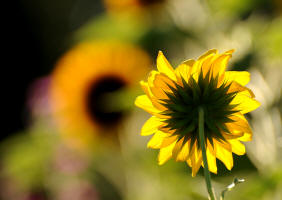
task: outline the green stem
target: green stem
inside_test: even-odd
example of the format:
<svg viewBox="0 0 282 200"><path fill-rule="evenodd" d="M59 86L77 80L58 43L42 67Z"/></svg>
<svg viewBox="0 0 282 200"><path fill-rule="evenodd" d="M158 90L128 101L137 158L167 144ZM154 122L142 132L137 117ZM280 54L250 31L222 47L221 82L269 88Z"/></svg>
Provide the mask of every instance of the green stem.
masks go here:
<svg viewBox="0 0 282 200"><path fill-rule="evenodd" d="M204 111L202 107L199 107L199 136L200 144L202 152L203 161L204 165L204 172L207 189L211 200L216 200L211 183L211 178L208 166L207 158L206 153L206 149L204 133Z"/></svg>

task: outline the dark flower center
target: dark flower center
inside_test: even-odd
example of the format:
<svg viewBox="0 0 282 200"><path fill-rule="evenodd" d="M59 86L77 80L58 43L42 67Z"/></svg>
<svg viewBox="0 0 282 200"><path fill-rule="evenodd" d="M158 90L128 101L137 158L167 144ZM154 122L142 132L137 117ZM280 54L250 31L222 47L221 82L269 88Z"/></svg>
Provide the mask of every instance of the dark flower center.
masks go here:
<svg viewBox="0 0 282 200"><path fill-rule="evenodd" d="M152 4L164 2L166 0L139 0L139 3L142 5L146 6Z"/></svg>
<svg viewBox="0 0 282 200"><path fill-rule="evenodd" d="M48 195L46 189L40 188L38 189L37 189L33 191L30 192L27 196L27 200L43 200L48 199Z"/></svg>
<svg viewBox="0 0 282 200"><path fill-rule="evenodd" d="M116 125L122 119L123 113L124 112L118 111L114 111L110 109L109 108L109 102L114 103L113 99L104 99L107 97L106 95L117 91L125 86L125 83L121 78L113 76L109 76L107 77L103 77L93 83L88 92L87 103L87 107L90 115L93 119L95 121L99 124L105 127L112 126Z"/></svg>
<svg viewBox="0 0 282 200"><path fill-rule="evenodd" d="M198 119L199 107L204 108L204 119L205 137L213 144L212 138L216 138L218 140L225 140L220 131L229 132L225 124L234 121L229 117L238 111L233 109L238 105L230 105L231 101L233 100L237 93L228 93L228 90L232 84L223 83L220 87L217 87L218 83L218 77L213 77L209 71L204 78L202 71L199 76L198 83L191 77L187 82L182 78L183 87L175 83L176 88L169 86L172 92L166 93L169 99L162 99L162 104L168 109L162 113L170 117L165 121L167 125L164 127L174 131L180 138L191 139L193 143L197 138L199 142L198 133Z"/></svg>

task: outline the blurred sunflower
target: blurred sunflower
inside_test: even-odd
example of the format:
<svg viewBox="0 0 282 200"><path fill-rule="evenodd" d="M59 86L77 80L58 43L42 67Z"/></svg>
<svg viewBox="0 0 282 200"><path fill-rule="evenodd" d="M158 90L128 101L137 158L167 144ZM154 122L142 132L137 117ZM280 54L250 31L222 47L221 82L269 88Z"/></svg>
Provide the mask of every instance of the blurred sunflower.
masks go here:
<svg viewBox="0 0 282 200"><path fill-rule="evenodd" d="M112 94L118 95L115 92L126 91L135 86L136 81L147 73L151 64L150 57L143 50L131 45L114 42L90 42L88 43L82 43L76 46L64 55L59 61L53 72L52 77L50 91L51 95L51 104L55 119L60 130L71 145L79 147L85 146L95 138L95 136L110 137L116 133L117 127L120 123L124 113L117 99L114 103ZM128 96L124 95L120 95L126 101Z"/></svg>
<svg viewBox="0 0 282 200"><path fill-rule="evenodd" d="M114 0L104 0L104 3L107 9L110 10L115 10L117 11L127 9L138 9L147 8L151 6L153 6L164 2L167 0L118 0L120 1Z"/></svg>
<svg viewBox="0 0 282 200"><path fill-rule="evenodd" d="M233 161L232 152L238 155L245 155L245 147L240 141L250 141L252 138L252 132L244 114L256 109L260 104L254 98L253 92L245 86L250 80L249 72L225 71L229 60L232 56L233 50L220 54L215 50L210 50L196 60L188 60L181 64L174 70L165 57L160 51L157 60L157 67L158 71L152 71L148 78L148 82L141 81L140 83L146 95L138 96L135 102L136 106L141 108L153 115L143 126L141 132L143 136L154 134L147 146L154 149L160 149L157 163L162 164L173 157L176 161L185 161L192 169L192 176L195 176L202 164L203 167L202 151L199 143L198 124L199 108L204 109L204 126L205 132L204 139L209 169L212 173L217 173L216 157L222 161L230 171L233 166Z"/></svg>

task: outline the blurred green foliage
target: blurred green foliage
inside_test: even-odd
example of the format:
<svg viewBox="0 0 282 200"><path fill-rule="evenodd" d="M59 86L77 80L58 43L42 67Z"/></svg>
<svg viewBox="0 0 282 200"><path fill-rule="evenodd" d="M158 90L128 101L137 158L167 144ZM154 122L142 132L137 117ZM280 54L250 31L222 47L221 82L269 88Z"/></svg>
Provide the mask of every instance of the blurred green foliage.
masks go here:
<svg viewBox="0 0 282 200"><path fill-rule="evenodd" d="M80 11L73 2L65 0L62 6L66 4L69 11L73 5L76 18L86 9L88 4L95 8L92 17L85 19L83 25L63 36L60 30L68 24L74 21L66 18L58 20L63 24L54 24L62 39L58 49L83 41L92 40L117 40L138 45L146 50L152 57L156 57L158 50L163 50L174 63L189 58L193 58L209 48L216 48L221 51L236 48L236 52L230 63L230 70L247 70L251 72L252 79L250 86L263 106L248 116L254 131L254 140L247 145L247 156L234 156L234 168L230 171L226 170L221 162L217 162L219 171L217 175L212 175L216 191L222 191L235 177L243 178L247 181L239 185L234 189L226 194L226 199L255 200L277 200L282 199L282 158L280 154L282 147L281 113L282 109L281 91L282 69L282 12L281 3L277 0L211 0L207 1L193 0L173 0L167 1L157 10L149 9L142 15L133 15L128 12L113 14L101 7L101 2L95 7L91 1L84 1ZM142 123L149 117L140 111L134 110L120 130L121 136L120 150L101 144L98 150L88 157L90 163L82 174L75 178L88 180L99 191L101 199L126 199L130 200L161 199L206 199L206 191L204 186L202 169L196 178L191 179L191 169L184 163L177 163L170 161L163 166L156 166L157 151L146 149L145 145L148 138L138 136ZM62 142L58 134L49 123L51 116L42 116L39 127L32 125L25 130L0 144L1 169L0 174L0 182L4 184L7 178L14 181L26 190L43 187L47 187L50 194L54 195L60 188L59 184L54 184L50 179L54 177L63 177L57 182L72 179L72 175L62 175L55 172L52 161L56 155L54 147ZM61 13L58 7L52 11L37 13L38 20L43 19L41 26L46 52L55 53L54 42L58 42L55 31L51 36L57 39L48 38L51 28L44 32L50 25L54 16L60 16L66 12ZM24 5L31 9L44 7L46 1L32 5L30 0ZM0 193L5 193L5 186ZM35 11L30 13L35 16ZM35 124L39 121L35 118ZM74 12L68 11L69 15Z"/></svg>

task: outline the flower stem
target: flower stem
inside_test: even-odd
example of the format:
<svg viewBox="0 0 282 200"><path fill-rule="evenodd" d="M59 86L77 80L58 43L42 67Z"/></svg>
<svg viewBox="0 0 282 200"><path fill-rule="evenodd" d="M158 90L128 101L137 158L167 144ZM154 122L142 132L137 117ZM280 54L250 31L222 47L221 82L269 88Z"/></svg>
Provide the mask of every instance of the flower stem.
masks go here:
<svg viewBox="0 0 282 200"><path fill-rule="evenodd" d="M211 183L211 178L208 166L207 158L206 153L206 149L204 133L204 111L202 107L199 107L199 136L200 144L202 152L203 161L204 165L204 173L206 184L210 199L212 200L216 200Z"/></svg>

